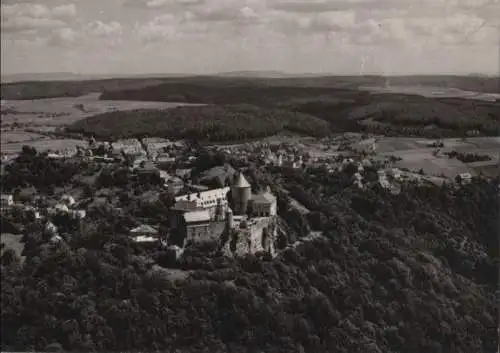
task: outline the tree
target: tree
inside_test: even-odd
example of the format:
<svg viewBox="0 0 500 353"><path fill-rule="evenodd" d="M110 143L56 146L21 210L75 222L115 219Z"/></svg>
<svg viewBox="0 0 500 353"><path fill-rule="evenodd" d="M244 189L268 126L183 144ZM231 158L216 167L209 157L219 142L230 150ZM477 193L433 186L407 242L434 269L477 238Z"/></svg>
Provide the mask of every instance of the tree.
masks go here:
<svg viewBox="0 0 500 353"><path fill-rule="evenodd" d="M22 148L22 155L27 156L37 156L37 151L34 147L26 145L23 145Z"/></svg>

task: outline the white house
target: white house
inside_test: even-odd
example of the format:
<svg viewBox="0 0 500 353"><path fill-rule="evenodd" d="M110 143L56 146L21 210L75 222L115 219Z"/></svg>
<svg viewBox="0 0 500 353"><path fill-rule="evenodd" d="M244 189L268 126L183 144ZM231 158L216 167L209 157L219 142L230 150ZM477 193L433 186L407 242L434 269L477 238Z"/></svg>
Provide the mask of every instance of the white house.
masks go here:
<svg viewBox="0 0 500 353"><path fill-rule="evenodd" d="M1 194L0 198L1 204L1 208L9 207L13 205L14 203L13 195L9 194Z"/></svg>
<svg viewBox="0 0 500 353"><path fill-rule="evenodd" d="M157 241L158 237L158 230L152 226L144 224L130 230L130 235L138 239L142 239L154 237L155 237Z"/></svg>
<svg viewBox="0 0 500 353"><path fill-rule="evenodd" d="M470 173L461 173L460 175L459 173L460 180L464 183L469 183L471 181L472 177Z"/></svg>
<svg viewBox="0 0 500 353"><path fill-rule="evenodd" d="M61 198L61 202L67 206L69 207L73 206L76 202L74 198L70 195L63 195Z"/></svg>
<svg viewBox="0 0 500 353"><path fill-rule="evenodd" d="M66 204L63 204L59 203L61 204L56 204L54 207L55 212L60 213L68 213L69 211L69 209Z"/></svg>
<svg viewBox="0 0 500 353"><path fill-rule="evenodd" d="M57 227L51 222L50 221L46 223L44 229L46 233L53 235L57 235L57 231L58 231Z"/></svg>
<svg viewBox="0 0 500 353"><path fill-rule="evenodd" d="M401 172L400 170L396 168L392 168L390 172L390 175L395 179L400 179L401 177Z"/></svg>
<svg viewBox="0 0 500 353"><path fill-rule="evenodd" d="M358 172L353 175L353 180L357 181L361 181L363 178L363 176Z"/></svg>
<svg viewBox="0 0 500 353"><path fill-rule="evenodd" d="M86 211L84 210L73 210L71 214L74 219L84 219L86 216Z"/></svg>

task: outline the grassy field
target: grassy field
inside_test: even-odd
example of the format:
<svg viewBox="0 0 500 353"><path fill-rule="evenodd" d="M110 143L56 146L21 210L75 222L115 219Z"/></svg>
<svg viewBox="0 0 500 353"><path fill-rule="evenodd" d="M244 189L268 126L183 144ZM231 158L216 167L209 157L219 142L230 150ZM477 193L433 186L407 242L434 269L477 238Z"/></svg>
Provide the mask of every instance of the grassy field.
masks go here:
<svg viewBox="0 0 500 353"><path fill-rule="evenodd" d="M87 117L114 111L124 111L140 109L165 109L185 105L186 103L165 102L129 101L107 101L99 100L99 94L91 94L75 98L67 97L53 98L34 100L14 100L2 101L2 126L9 125L14 123L46 126L47 125L56 126L69 124Z"/></svg>
<svg viewBox="0 0 500 353"><path fill-rule="evenodd" d="M41 140L35 141L30 141L10 143L3 143L3 140L1 145L2 153L9 154L14 154L20 152L24 144L35 148L38 152L42 152L50 150L54 151L59 150L72 149L79 145L83 147L87 146L87 142L82 140L70 139L54 139L49 138Z"/></svg>
<svg viewBox="0 0 500 353"><path fill-rule="evenodd" d="M426 147L435 140L425 139L401 138L383 138L377 140L377 153L387 156L393 155L403 159L395 164L398 167L416 171L423 169L426 174L439 176L444 174L447 178L451 178L460 173L469 173L476 175L483 170L489 173L494 170L494 166L498 163L500 150L500 138L490 137L492 138L469 138L464 140L460 139L443 139L444 147L440 149L438 154L433 154L438 149ZM456 159L450 159L444 153L453 151L459 151L463 153L472 153L480 155L489 155L493 160L486 162L466 164Z"/></svg>
<svg viewBox="0 0 500 353"><path fill-rule="evenodd" d="M500 100L500 93L486 93L473 91L469 91L455 88L445 87L421 86L403 86L398 85L394 86L360 86L359 89L368 91L377 94L403 94L417 95L432 98L460 98L484 101L491 101Z"/></svg>

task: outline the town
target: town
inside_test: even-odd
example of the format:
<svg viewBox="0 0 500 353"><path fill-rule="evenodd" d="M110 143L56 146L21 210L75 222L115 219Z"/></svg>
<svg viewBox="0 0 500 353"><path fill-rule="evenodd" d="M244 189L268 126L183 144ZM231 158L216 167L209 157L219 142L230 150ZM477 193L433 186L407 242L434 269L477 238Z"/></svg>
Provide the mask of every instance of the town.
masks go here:
<svg viewBox="0 0 500 353"><path fill-rule="evenodd" d="M394 167L403 158L377 153L377 139L372 136L347 134L318 141L314 139L268 140L231 145L200 146L194 142L152 138L132 139L112 141L97 141L92 137L78 145L74 149L37 151L25 145L21 154L3 155L2 174L8 173L13 162L26 156L41 158L48 163L56 163L76 166L71 181L48 190L39 190L32 185L15 189L13 193L1 195L2 217L4 221L2 239L13 237L20 243L21 236L15 236L9 233L21 234L32 222L43 225L43 231L52 242L65 242L71 235L70 229L82 229L100 220L104 209L128 219L129 227L120 231L128 232L131 241L144 246L162 248L178 261L186 250L195 247L208 247L226 256L266 253L273 257L291 244L281 220L276 193L285 196L291 208L304 215L310 212L304 205L278 183L266 184L255 176L255 171L267 171L268 175L279 175L284 170L306 172L310 170L322 170L328 174L344 173L351 180L346 184L361 189L377 185L396 195L405 183L433 184L440 185L447 182L468 183L472 177L471 172L460 173L451 178L444 176L428 175L422 171ZM320 232L309 230L308 234L300 234L303 240L321 236ZM444 147L441 141L428 142L431 148ZM248 182L246 173L252 175L252 183ZM67 227L69 223L78 224L77 228Z"/></svg>

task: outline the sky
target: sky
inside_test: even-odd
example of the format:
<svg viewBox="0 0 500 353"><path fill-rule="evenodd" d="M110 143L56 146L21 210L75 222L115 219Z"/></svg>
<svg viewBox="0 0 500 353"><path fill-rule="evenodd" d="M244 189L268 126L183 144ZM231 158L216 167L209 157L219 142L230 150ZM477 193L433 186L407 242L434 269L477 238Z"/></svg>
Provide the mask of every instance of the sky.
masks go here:
<svg viewBox="0 0 500 353"><path fill-rule="evenodd" d="M500 0L72 0L16 0L1 0L1 74L65 72L85 74L125 74L166 73L203 74L243 70L276 71L295 73L349 74L498 74L500 70Z"/></svg>

